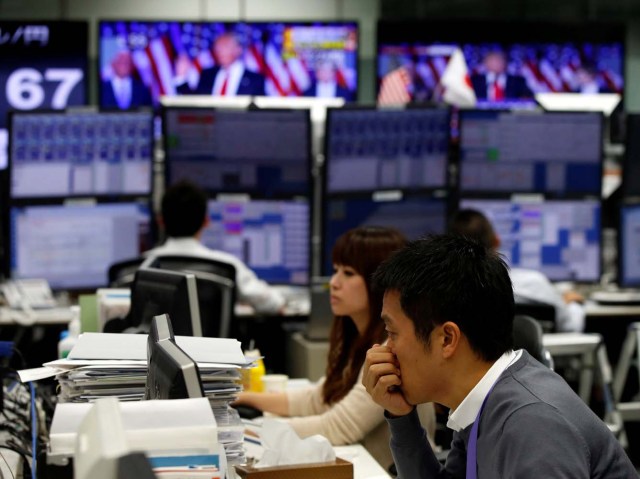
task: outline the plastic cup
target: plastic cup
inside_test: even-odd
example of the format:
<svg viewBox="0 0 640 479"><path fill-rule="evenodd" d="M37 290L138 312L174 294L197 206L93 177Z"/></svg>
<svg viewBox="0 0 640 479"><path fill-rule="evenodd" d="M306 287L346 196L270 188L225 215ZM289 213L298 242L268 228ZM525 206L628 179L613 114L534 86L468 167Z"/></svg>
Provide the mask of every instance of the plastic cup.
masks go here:
<svg viewBox="0 0 640 479"><path fill-rule="evenodd" d="M262 380L263 382L265 392L283 392L287 389L288 381L288 376L284 374L268 374L263 376Z"/></svg>

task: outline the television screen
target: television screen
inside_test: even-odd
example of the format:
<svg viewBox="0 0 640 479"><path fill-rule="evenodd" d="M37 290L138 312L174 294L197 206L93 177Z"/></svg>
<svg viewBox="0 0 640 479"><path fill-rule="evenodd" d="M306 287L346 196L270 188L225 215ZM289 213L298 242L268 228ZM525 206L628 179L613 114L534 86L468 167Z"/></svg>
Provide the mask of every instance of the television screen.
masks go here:
<svg viewBox="0 0 640 479"><path fill-rule="evenodd" d="M10 127L11 195L12 199L42 197L63 197L86 195L96 196L135 195L145 195L151 192L153 152L152 112L68 113L17 113L12 115Z"/></svg>
<svg viewBox="0 0 640 479"><path fill-rule="evenodd" d="M218 110L203 108L164 108L165 178L168 186L180 180L190 180L212 194L227 193L244 193L263 198L286 197L310 194L310 123L308 110Z"/></svg>
<svg viewBox="0 0 640 479"><path fill-rule="evenodd" d="M581 195L590 194L599 196L601 191L603 150L602 143L603 118L601 114L576 112L567 113L553 112L548 113L486 110L462 110L460 114L460 190L465 193L503 193L526 192L547 193L559 196Z"/></svg>
<svg viewBox="0 0 640 479"><path fill-rule="evenodd" d="M220 95L341 97L353 102L357 95L358 28L355 22L307 23L275 22L245 23L197 22L102 21L99 26L100 86L100 106L112 108L128 108L132 106L158 104L160 95L193 94L209 94Z"/></svg>
<svg viewBox="0 0 640 479"><path fill-rule="evenodd" d="M510 266L531 269L543 272L551 281L567 281L596 282L600 280L601 264L600 202L596 200L550 200L544 201L494 200L479 200L463 199L460 203L460 209L470 208L480 211L489 219L501 241L500 251L505 257Z"/></svg>
<svg viewBox="0 0 640 479"><path fill-rule="evenodd" d="M618 279L620 287L636 287L640 286L640 205L626 205L621 208L620 223L618 261Z"/></svg>
<svg viewBox="0 0 640 479"><path fill-rule="evenodd" d="M88 33L88 22L48 21L0 21L0 93L0 124L0 170L7 167L7 112L11 110L28 111L39 109L64 109L70 106L83 105L87 103L87 79L88 57L87 49Z"/></svg>
<svg viewBox="0 0 640 479"><path fill-rule="evenodd" d="M210 248L226 252L240 259L262 279L270 283L281 284L308 284L310 260L310 207L308 201L288 200L275 201L255 200L230 200L209 200L208 207L210 224L204 231L202 238L203 243Z"/></svg>
<svg viewBox="0 0 640 479"><path fill-rule="evenodd" d="M150 211L147 204L133 203L16 206L10 209L10 269L12 278L45 278L54 289L87 289L108 285L107 272L111 264L138 256L150 247Z"/></svg>
<svg viewBox="0 0 640 479"><path fill-rule="evenodd" d="M324 210L324 224L322 237L323 263L323 275L332 275L333 267L331 257L332 248L339 236L351 229L362 226L382 226L396 228L411 240L417 239L427 234L440 234L445 233L447 220L447 198L435 198L431 196L417 195L394 195L379 195L342 198L332 198L325 201Z"/></svg>
<svg viewBox="0 0 640 479"><path fill-rule="evenodd" d="M365 108L343 109L329 110L326 132L326 189L329 193L394 189L441 188L447 186L447 175L449 140L449 110L440 108L420 108L400 110Z"/></svg>
<svg viewBox="0 0 640 479"><path fill-rule="evenodd" d="M466 61L472 86L480 105L534 103L534 94L543 92L622 93L624 89L624 54L625 30L623 25L601 24L548 24L542 23L440 21L436 23L380 22L378 26L378 54L377 77L379 86L385 76L400 68L406 73L406 88L413 101L439 101L444 91L439 83L453 49L461 48Z"/></svg>

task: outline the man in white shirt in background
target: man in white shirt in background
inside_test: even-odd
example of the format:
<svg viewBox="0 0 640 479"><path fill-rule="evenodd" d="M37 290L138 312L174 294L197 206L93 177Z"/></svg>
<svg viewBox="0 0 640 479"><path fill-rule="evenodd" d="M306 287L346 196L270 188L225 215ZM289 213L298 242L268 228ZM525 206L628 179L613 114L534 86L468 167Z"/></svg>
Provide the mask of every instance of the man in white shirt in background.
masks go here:
<svg viewBox="0 0 640 479"><path fill-rule="evenodd" d="M544 274L539 271L521 268L510 268L510 277L513 284L515 300L517 304L519 298L525 301L530 300L554 306L556 313L555 321L557 330L561 332L580 332L584 330L585 322L585 313L582 296L573 291L568 291L563 294L554 286ZM457 211L450 225L450 232L478 240L486 247L497 251L500 246L500 239L490 222L481 212L471 209Z"/></svg>
<svg viewBox="0 0 640 479"><path fill-rule="evenodd" d="M239 259L232 255L225 252L209 249L201 243L202 233L209 224L210 219L207 213L207 195L191 182L182 181L168 188L162 200L162 211L161 216L158 220L160 225L164 230L167 238L164 244L145 253L146 256L181 255L215 260L231 264L236 268L236 283L239 300L249 303L258 313L274 314L282 312L285 302L284 297L265 282L257 278L256 274Z"/></svg>

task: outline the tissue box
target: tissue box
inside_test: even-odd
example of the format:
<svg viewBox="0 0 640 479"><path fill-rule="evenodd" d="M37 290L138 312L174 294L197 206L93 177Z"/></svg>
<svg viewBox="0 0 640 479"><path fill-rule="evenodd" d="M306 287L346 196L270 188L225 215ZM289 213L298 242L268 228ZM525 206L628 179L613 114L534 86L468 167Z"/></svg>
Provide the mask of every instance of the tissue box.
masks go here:
<svg viewBox="0 0 640 479"><path fill-rule="evenodd" d="M236 474L244 479L353 479L353 464L340 458L336 458L335 462L317 463L270 467L262 468L256 468L248 466L235 466Z"/></svg>

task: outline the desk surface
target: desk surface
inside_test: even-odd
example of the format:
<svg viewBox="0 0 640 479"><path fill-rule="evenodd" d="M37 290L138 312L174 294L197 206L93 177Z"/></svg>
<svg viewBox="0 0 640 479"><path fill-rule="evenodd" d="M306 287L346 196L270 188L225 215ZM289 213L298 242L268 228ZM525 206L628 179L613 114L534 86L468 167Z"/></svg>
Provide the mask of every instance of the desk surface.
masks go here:
<svg viewBox="0 0 640 479"><path fill-rule="evenodd" d="M603 305L590 300L585 303L585 312L587 317L623 317L638 316L640 319L640 305Z"/></svg>
<svg viewBox="0 0 640 479"><path fill-rule="evenodd" d="M58 307L50 309L34 310L30 313L5 307L0 307L0 325L19 325L23 326L67 324L73 319L74 313L71 308Z"/></svg>

